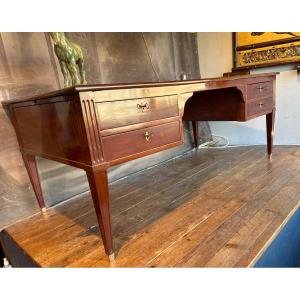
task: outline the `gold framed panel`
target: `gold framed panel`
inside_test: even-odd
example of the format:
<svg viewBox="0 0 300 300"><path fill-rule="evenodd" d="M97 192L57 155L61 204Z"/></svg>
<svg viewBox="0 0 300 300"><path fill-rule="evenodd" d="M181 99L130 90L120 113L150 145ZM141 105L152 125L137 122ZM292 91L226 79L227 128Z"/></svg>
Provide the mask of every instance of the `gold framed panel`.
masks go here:
<svg viewBox="0 0 300 300"><path fill-rule="evenodd" d="M236 33L233 33L234 59L234 69L248 69L266 66L300 62L300 32L240 32Z"/></svg>

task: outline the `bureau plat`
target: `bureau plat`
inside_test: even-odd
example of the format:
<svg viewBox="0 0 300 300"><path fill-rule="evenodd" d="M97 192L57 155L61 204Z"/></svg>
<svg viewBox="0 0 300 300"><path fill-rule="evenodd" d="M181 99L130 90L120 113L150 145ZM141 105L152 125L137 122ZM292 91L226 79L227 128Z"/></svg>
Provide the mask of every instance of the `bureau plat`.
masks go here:
<svg viewBox="0 0 300 300"><path fill-rule="evenodd" d="M275 110L275 91L276 73L184 81L107 85L77 86L21 100L4 101L3 105L15 129L21 153L40 207L43 211L45 207L35 156L39 156L86 170L86 172L105 250L111 260L114 256L113 238L112 236L107 169L111 166L183 144L183 132L182 121L192 121L195 144L198 147L199 135L197 121L246 121L266 114L267 148L269 158L271 158Z"/></svg>

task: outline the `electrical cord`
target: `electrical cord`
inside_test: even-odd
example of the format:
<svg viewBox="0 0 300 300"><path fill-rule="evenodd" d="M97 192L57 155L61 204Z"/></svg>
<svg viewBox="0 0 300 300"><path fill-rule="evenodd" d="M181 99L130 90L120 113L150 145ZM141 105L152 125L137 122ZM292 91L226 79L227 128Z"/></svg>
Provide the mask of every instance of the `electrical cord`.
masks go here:
<svg viewBox="0 0 300 300"><path fill-rule="evenodd" d="M226 137L219 135L212 135L213 140L205 142L198 146L198 148L224 148L229 147L229 141ZM214 137L217 137L223 139L225 141L224 145L219 146L217 145L219 142L218 140L214 140ZM184 133L185 132L188 134L190 134L190 131L186 129L184 129Z"/></svg>
<svg viewBox="0 0 300 300"><path fill-rule="evenodd" d="M206 143L204 144L208 144L203 147L210 148L217 148L215 149L221 148L225 148L229 146L229 141L226 137L218 135L216 135L212 134L212 136L213 140ZM214 140L214 138L220 138L224 140L226 142L223 145L219 146L218 145L219 141L218 140ZM200 146L201 148L201 145Z"/></svg>

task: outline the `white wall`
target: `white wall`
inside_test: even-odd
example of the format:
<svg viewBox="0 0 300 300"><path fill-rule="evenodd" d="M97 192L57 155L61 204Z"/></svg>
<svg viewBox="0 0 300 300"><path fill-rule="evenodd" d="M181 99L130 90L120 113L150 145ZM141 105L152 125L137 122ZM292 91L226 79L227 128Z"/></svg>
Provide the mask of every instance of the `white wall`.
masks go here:
<svg viewBox="0 0 300 300"><path fill-rule="evenodd" d="M232 65L232 33L228 32L222 33L212 32L214 33L203 33L197 33L198 43L198 52L201 76L206 78L213 77L218 77L222 76L224 72L231 71Z"/></svg>
<svg viewBox="0 0 300 300"><path fill-rule="evenodd" d="M285 65L276 67L262 68L254 70L250 73L281 72L277 77L277 86L276 91L277 97L275 129L275 135L274 144L300 144L300 79L293 65ZM230 72L232 67L232 33L198 33L198 46L200 70L202 78L207 77L216 77L221 76L225 72ZM265 117L261 117L247 122L210 122L212 133L215 135L220 135L226 137L231 145L248 144L266 144L265 125Z"/></svg>

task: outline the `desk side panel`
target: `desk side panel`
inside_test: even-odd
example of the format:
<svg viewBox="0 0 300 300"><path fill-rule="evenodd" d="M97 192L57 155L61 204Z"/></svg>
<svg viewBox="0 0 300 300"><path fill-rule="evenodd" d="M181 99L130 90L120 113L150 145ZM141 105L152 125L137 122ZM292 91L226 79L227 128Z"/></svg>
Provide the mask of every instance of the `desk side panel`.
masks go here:
<svg viewBox="0 0 300 300"><path fill-rule="evenodd" d="M91 164L91 160L82 116L81 108L78 95L74 94L72 95L55 97L43 102L31 103L31 105L26 105L22 106L22 104L14 105L10 107L12 121L16 131L21 151L32 153L36 155L48 158L71 165L84 164Z"/></svg>

